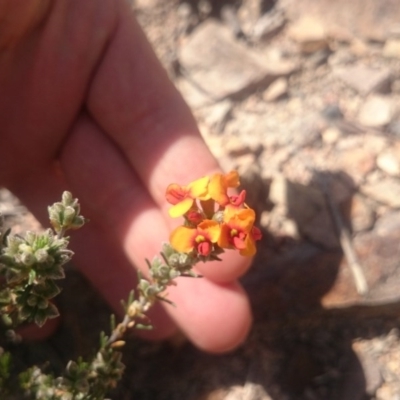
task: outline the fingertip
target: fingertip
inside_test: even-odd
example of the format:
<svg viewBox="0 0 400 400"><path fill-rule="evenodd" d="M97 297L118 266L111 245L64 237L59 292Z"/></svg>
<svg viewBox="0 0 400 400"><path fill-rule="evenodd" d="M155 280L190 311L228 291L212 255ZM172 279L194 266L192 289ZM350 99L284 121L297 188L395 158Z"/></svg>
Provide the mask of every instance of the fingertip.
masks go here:
<svg viewBox="0 0 400 400"><path fill-rule="evenodd" d="M233 303L231 311L222 317L221 320L220 326L210 330L211 336L204 335L200 340L194 343L201 349L208 352L218 354L225 353L235 349L243 343L247 338L252 326L253 320L252 314L249 302L247 297L245 296L236 299L239 300ZM223 328L224 321L230 320L226 324L227 328ZM225 313L224 309L221 309L221 313Z"/></svg>
<svg viewBox="0 0 400 400"><path fill-rule="evenodd" d="M195 346L202 350L213 353L221 353L232 350L243 342L249 333L252 323L252 315L249 301L242 287L236 282L220 285L205 279L200 279L181 278L178 282L178 287L171 288L169 298L177 304L176 308L166 308L171 313L184 333Z"/></svg>

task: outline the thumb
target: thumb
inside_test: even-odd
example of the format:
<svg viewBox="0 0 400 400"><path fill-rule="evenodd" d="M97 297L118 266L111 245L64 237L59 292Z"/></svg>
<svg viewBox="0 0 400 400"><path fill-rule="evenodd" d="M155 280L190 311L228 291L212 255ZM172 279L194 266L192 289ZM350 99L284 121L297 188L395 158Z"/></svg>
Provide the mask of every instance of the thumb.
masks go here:
<svg viewBox="0 0 400 400"><path fill-rule="evenodd" d="M50 9L50 0L0 0L0 51L9 48L15 47L21 40L23 38L29 34L42 23Z"/></svg>

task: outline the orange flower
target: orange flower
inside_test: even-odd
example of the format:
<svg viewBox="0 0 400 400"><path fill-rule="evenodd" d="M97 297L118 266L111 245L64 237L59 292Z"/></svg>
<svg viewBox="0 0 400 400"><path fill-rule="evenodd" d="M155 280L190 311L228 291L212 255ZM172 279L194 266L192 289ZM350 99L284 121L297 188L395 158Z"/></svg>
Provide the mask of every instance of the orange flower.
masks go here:
<svg viewBox="0 0 400 400"><path fill-rule="evenodd" d="M238 209L232 206L228 206L225 210L224 215L224 222L221 227L221 233L218 241L218 245L223 248L234 248L238 250L242 256L253 256L256 252L255 241L261 239L261 231L253 226L255 219L255 214L254 210L248 208L244 209Z"/></svg>
<svg viewBox="0 0 400 400"><path fill-rule="evenodd" d="M192 182L186 186L181 186L177 184L171 184L167 187L166 194L166 198L169 203L173 205L169 210L170 217L178 217L183 215L191 209L196 199L203 200L208 200L210 197L208 191L209 177L206 176Z"/></svg>
<svg viewBox="0 0 400 400"><path fill-rule="evenodd" d="M170 242L172 246L177 252L188 253L195 250L202 256L207 256L212 252L214 243L217 243L220 233L220 226L216 221L208 220L203 220L196 228L192 228L181 226L175 229L170 236Z"/></svg>
<svg viewBox="0 0 400 400"><path fill-rule="evenodd" d="M227 174L216 174L212 177L208 186L208 190L210 197L223 207L230 203L230 199L227 193L228 188L234 188L238 187L240 183L239 176L237 171L232 171Z"/></svg>

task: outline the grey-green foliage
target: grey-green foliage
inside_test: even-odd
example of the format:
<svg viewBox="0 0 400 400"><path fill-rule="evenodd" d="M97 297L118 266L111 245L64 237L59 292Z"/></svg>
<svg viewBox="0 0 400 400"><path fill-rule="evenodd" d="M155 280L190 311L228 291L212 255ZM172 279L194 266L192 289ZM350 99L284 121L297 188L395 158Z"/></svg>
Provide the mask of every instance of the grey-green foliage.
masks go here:
<svg viewBox="0 0 400 400"><path fill-rule="evenodd" d="M56 317L59 313L50 300L61 291L54 281L65 277L63 266L71 259L73 253L68 249L69 239L50 229L40 233L34 232L27 232L24 236L8 234L4 237L0 255L0 273L5 279L3 286L0 291L0 299L1 313L4 319L15 325L24 321L33 321L41 327L48 318Z"/></svg>
<svg viewBox="0 0 400 400"><path fill-rule="evenodd" d="M40 233L28 232L23 236L11 234L3 229L3 220L0 215L0 274L4 277L0 292L0 311L3 321L12 328L25 321L32 321L41 326L49 319L58 315L58 310L51 301L61 290L54 281L64 278L64 266L74 254L68 249L69 238L64 235L68 230L79 229L87 221L80 214L80 204L69 192L63 192L62 200L47 208L52 228ZM63 375L59 377L44 373L39 367L34 366L20 374L20 386L27 398L45 400L103 400L107 392L116 386L122 375L124 367L121 361L121 353L109 338L102 334L100 338L100 347L95 357L89 363L82 360L68 362ZM11 360L10 354L0 349L0 398L7 394ZM111 329L115 328L115 323L111 323Z"/></svg>
<svg viewBox="0 0 400 400"><path fill-rule="evenodd" d="M41 327L48 318L53 318L59 315L58 310L50 300L58 294L60 290L55 281L65 277L63 266L71 259L73 252L68 249L69 238L64 236L66 231L80 228L85 223L85 219L80 214L80 206L77 199L73 198L70 192L63 192L61 202L57 202L48 208L50 222L53 228L40 233L34 232L26 232L25 236L13 235L4 231L2 223L0 227L0 237L1 241L0 254L0 274L5 278L4 283L0 290L0 300L1 314L6 323L13 325L26 321L32 321Z"/></svg>

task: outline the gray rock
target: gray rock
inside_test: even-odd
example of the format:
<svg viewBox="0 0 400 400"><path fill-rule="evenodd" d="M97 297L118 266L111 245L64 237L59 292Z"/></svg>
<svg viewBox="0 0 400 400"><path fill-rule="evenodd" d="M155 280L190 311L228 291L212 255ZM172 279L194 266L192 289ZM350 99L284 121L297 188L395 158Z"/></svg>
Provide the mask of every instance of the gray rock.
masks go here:
<svg viewBox="0 0 400 400"><path fill-rule="evenodd" d="M389 125L387 129L388 129L388 132L398 138L400 138L400 119L395 119L397 120L393 120Z"/></svg>
<svg viewBox="0 0 400 400"><path fill-rule="evenodd" d="M282 77L276 80L270 84L263 94L263 99L268 102L274 101L279 99L287 95L288 89L288 80Z"/></svg>
<svg viewBox="0 0 400 400"><path fill-rule="evenodd" d="M355 342L352 344L352 348L356 355L360 364L362 369L365 382L365 390L367 394L371 396L375 394L376 390L380 387L383 382L383 378L380 371L377 361L365 348L361 342Z"/></svg>
<svg viewBox="0 0 400 400"><path fill-rule="evenodd" d="M232 109L232 102L228 99L227 99L207 107L199 109L196 114L195 112L196 117L200 116L201 118L209 127L218 132L222 131Z"/></svg>
<svg viewBox="0 0 400 400"><path fill-rule="evenodd" d="M345 47L347 48L340 48L335 51L329 55L328 60L328 64L335 72L335 68L341 67L342 69L345 64L347 66L353 63L354 63L357 58L354 53L350 51L350 48Z"/></svg>
<svg viewBox="0 0 400 400"><path fill-rule="evenodd" d="M370 127L377 128L382 127L388 125L391 121L393 117L394 111L394 107L391 98L378 95L371 95L365 102L362 106L359 113L358 118L359 123L365 126Z"/></svg>
<svg viewBox="0 0 400 400"><path fill-rule="evenodd" d="M346 0L300 0L281 0L280 5L287 11L288 19L294 19L301 15L308 15L319 19L330 35L332 31L340 29L341 31L346 30L351 34L363 39L384 42L398 25L400 18L400 8L397 0L354 0L350 1Z"/></svg>
<svg viewBox="0 0 400 400"><path fill-rule="evenodd" d="M393 149L391 148L378 155L377 160L377 166L383 171L389 175L400 177L400 145L396 145Z"/></svg>
<svg viewBox="0 0 400 400"><path fill-rule="evenodd" d="M390 70L385 68L378 69L374 69L361 64L340 68L339 68L334 72L338 78L342 80L346 84L360 93L364 95L374 92L387 92L390 90L391 74Z"/></svg>
<svg viewBox="0 0 400 400"><path fill-rule="evenodd" d="M232 33L228 28L214 20L210 19L201 24L181 47L178 56L181 64L194 83L212 98L219 99L238 94L251 89L258 85L267 85L277 77L287 75L293 71L295 67L292 63L270 63L246 47L235 39Z"/></svg>
<svg viewBox="0 0 400 400"><path fill-rule="evenodd" d="M324 143L328 145L333 144L337 142L341 136L342 133L341 130L334 126L325 129L321 132L321 136Z"/></svg>
<svg viewBox="0 0 400 400"><path fill-rule="evenodd" d="M366 296L360 296L357 292L345 257L340 264L338 273L336 277L334 286L331 290L322 300L323 306L327 308L346 307L353 305L379 305L394 302L398 302L400 298L399 288L400 280L400 271L399 267L400 251L399 243L400 237L400 211L389 213L377 221L373 230L358 234L353 239L353 246L368 283L369 290Z"/></svg>
<svg viewBox="0 0 400 400"><path fill-rule="evenodd" d="M363 182L367 175L373 171L376 165L376 154L374 150L364 148L359 145L359 147L353 147L346 149L341 149L337 146L339 151L335 160L335 166L349 174L357 185ZM345 143L344 138L338 143L344 145Z"/></svg>
<svg viewBox="0 0 400 400"><path fill-rule="evenodd" d="M388 40L387 40L384 47L382 51L383 56L389 58L393 58L400 59L400 39L390 39Z"/></svg>
<svg viewBox="0 0 400 400"><path fill-rule="evenodd" d="M246 141L239 137L235 136L226 136L224 142L224 149L226 153L230 156L234 158L239 157L250 154L255 155L262 151L261 146L258 142L250 142Z"/></svg>
<svg viewBox="0 0 400 400"><path fill-rule="evenodd" d="M333 123L339 120L343 120L343 114L338 104L334 103L328 105L321 111L321 115L329 122Z"/></svg>
<svg viewBox="0 0 400 400"><path fill-rule="evenodd" d="M366 184L361 187L361 191L366 195L375 200L382 203L394 208L400 208L400 180L393 178L386 178L388 179L378 181L371 183Z"/></svg>
<svg viewBox="0 0 400 400"><path fill-rule="evenodd" d="M252 33L252 37L256 40L266 40L268 39L282 29L286 22L285 17L283 13L278 11L279 12L273 12L267 13L262 16L258 20L254 26Z"/></svg>
<svg viewBox="0 0 400 400"><path fill-rule="evenodd" d="M307 69L314 69L326 63L329 58L331 54L331 51L327 48L323 48L319 50L310 55L309 56L305 64Z"/></svg>
<svg viewBox="0 0 400 400"><path fill-rule="evenodd" d="M390 383L386 383L379 388L378 389L375 396L376 400L400 400L400 388L395 383L389 382Z"/></svg>
<svg viewBox="0 0 400 400"><path fill-rule="evenodd" d="M360 195L356 194L352 199L351 204L350 216L351 222L352 232L357 233L371 229L373 227L375 220L375 213L372 206L369 201Z"/></svg>
<svg viewBox="0 0 400 400"><path fill-rule="evenodd" d="M325 27L319 19L308 15L301 18L294 22L289 28L288 33L289 37L298 43L302 52L307 53L312 53L327 47L328 43L327 38Z"/></svg>
<svg viewBox="0 0 400 400"><path fill-rule="evenodd" d="M234 6L230 4L226 4L221 7L220 14L222 21L228 26L229 26L234 35L239 38L244 36L237 14L236 10Z"/></svg>
<svg viewBox="0 0 400 400"><path fill-rule="evenodd" d="M388 213L381 217L377 222L375 228L376 233L379 237L384 238L394 233L400 234L400 214L399 210L394 212Z"/></svg>
<svg viewBox="0 0 400 400"><path fill-rule="evenodd" d="M283 164L287 162L290 158L296 151L296 147L290 145L286 145L276 149L270 150L272 149L266 150L260 155L259 161L261 166L261 175L263 179L268 180L272 179L273 177L282 172L282 168Z"/></svg>

